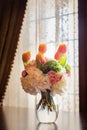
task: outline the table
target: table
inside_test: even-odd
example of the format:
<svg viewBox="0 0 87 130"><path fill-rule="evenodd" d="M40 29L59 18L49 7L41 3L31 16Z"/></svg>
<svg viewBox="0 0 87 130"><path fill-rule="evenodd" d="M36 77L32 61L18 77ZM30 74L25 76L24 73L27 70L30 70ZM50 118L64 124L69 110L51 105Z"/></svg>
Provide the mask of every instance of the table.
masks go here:
<svg viewBox="0 0 87 130"><path fill-rule="evenodd" d="M42 124L37 121L36 117L35 110L30 108L31 109L26 108L22 108L10 107L6 107L2 106L1 108L0 106L0 130L87 130L87 120L86 116L84 119L78 112L68 112L60 111L58 118L56 122L51 124Z"/></svg>

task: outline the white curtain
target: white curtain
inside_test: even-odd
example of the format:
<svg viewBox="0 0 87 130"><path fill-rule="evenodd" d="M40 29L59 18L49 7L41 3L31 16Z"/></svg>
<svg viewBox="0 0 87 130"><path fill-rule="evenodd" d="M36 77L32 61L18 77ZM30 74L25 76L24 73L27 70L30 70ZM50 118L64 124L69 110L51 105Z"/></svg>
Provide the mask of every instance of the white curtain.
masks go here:
<svg viewBox="0 0 87 130"><path fill-rule="evenodd" d="M35 97L29 94L25 93L21 86L20 80L22 69L23 71L23 65L21 57L23 52L30 50L32 55L32 59L34 59L37 52L37 48L39 43L46 43L48 47L47 56L52 58L54 55L54 53L59 42L60 43L66 43L68 47L68 62L71 66L72 67L71 76L67 82L67 90L64 95L58 97L61 109L67 111L78 111L79 109L79 94L78 67L78 1L76 0L28 0L27 2L26 9L23 21L23 25L22 25L19 39L18 44L18 48L16 52L16 53L12 70L10 75L9 80L7 87L7 89L4 100L3 105L7 106L26 107L34 108L35 106Z"/></svg>

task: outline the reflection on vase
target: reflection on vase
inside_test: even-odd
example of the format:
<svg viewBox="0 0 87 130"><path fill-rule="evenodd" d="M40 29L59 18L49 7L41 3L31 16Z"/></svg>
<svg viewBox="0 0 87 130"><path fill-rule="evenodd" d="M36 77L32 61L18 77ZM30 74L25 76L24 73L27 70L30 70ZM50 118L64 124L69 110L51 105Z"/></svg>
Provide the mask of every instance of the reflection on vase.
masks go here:
<svg viewBox="0 0 87 130"><path fill-rule="evenodd" d="M39 123L37 127L37 130L58 130L57 125L54 123Z"/></svg>

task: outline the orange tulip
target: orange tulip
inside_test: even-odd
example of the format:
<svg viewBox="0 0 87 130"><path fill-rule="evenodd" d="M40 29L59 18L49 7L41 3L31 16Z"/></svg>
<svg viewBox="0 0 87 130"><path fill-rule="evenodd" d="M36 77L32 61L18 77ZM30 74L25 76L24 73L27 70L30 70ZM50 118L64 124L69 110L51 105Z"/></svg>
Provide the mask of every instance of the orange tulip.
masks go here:
<svg viewBox="0 0 87 130"><path fill-rule="evenodd" d="M28 62L30 60L31 54L29 50L28 52L26 52L22 54L22 58L23 62Z"/></svg>
<svg viewBox="0 0 87 130"><path fill-rule="evenodd" d="M42 43L44 44L40 44L39 47L39 52L44 53L46 52L47 48L46 44Z"/></svg>
<svg viewBox="0 0 87 130"><path fill-rule="evenodd" d="M58 50L58 52L65 53L66 53L67 49L67 48L66 44L60 44Z"/></svg>
<svg viewBox="0 0 87 130"><path fill-rule="evenodd" d="M36 60L39 60L40 63L44 64L46 61L45 57L39 53L36 55Z"/></svg>

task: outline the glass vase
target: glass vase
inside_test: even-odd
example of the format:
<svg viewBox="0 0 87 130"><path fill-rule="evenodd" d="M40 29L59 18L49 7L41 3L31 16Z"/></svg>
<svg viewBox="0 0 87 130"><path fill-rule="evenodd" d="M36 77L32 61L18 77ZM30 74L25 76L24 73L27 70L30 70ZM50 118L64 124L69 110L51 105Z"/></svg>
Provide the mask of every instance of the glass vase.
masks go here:
<svg viewBox="0 0 87 130"><path fill-rule="evenodd" d="M58 103L57 98L57 96L52 96L49 90L44 91L46 92L42 92L38 94L37 93L36 100L36 116L39 122L42 123L54 123L57 119L59 111Z"/></svg>

